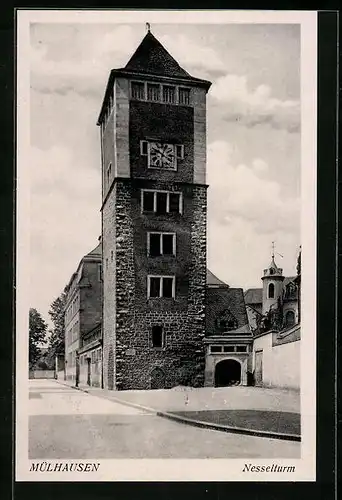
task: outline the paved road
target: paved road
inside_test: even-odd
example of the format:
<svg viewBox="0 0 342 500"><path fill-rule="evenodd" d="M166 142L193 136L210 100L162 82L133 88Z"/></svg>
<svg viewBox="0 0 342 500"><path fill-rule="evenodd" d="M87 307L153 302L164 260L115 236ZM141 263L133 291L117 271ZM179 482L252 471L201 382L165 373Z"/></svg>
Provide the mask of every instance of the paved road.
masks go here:
<svg viewBox="0 0 342 500"><path fill-rule="evenodd" d="M300 458L300 443L233 434L188 426L142 411L67 387L53 380L31 380L30 384L29 415L29 459L70 459L147 458Z"/></svg>

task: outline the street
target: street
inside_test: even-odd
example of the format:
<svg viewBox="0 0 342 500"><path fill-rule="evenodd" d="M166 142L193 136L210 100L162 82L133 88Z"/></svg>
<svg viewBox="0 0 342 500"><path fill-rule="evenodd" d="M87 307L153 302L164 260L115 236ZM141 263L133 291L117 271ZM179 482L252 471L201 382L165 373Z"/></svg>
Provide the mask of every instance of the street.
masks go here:
<svg viewBox="0 0 342 500"><path fill-rule="evenodd" d="M300 458L300 443L266 438L227 433L213 430L198 428L169 420L165 418L74 389L52 380L30 380L29 405L29 459L72 459L147 458Z"/></svg>

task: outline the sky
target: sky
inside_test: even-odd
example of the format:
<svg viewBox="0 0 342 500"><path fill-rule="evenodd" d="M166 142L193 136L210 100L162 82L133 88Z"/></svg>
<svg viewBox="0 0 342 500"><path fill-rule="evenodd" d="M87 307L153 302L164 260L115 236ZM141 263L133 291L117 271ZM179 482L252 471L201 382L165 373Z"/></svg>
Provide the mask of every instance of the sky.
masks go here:
<svg viewBox="0 0 342 500"><path fill-rule="evenodd" d="M152 24L151 31L184 69L194 76L211 80L212 84L207 97L208 261L208 268L231 287L261 287L262 270L270 264L272 241L275 241L277 264L284 269L284 275L294 275L300 242L300 170L301 166L300 101L300 26L287 24L224 24L220 25ZM146 33L144 24L71 24L35 23L30 26L30 269L30 306L39 310L47 320L50 303L59 296L83 256L96 246L101 232L101 165L99 129L96 125L110 69L124 66Z"/></svg>

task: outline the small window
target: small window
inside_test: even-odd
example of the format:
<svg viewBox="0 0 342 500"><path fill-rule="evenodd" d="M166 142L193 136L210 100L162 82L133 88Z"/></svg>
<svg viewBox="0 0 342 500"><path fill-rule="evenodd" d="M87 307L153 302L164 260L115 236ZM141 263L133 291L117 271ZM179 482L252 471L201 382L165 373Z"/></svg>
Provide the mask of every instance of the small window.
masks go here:
<svg viewBox="0 0 342 500"><path fill-rule="evenodd" d="M108 269L109 261L107 257L106 260L106 269Z"/></svg>
<svg viewBox="0 0 342 500"><path fill-rule="evenodd" d="M177 159L183 159L184 157L184 145L176 145L175 147L176 151L176 155Z"/></svg>
<svg viewBox="0 0 342 500"><path fill-rule="evenodd" d="M221 353L222 351L222 346L214 345L212 345L210 349L211 351L211 353Z"/></svg>
<svg viewBox="0 0 342 500"><path fill-rule="evenodd" d="M98 280L101 281L102 281L102 264L98 264Z"/></svg>
<svg viewBox="0 0 342 500"><path fill-rule="evenodd" d="M182 213L181 198L181 194L177 193L160 191L148 191L142 190L142 212L154 212L159 214L174 213Z"/></svg>
<svg viewBox="0 0 342 500"><path fill-rule="evenodd" d="M156 325L152 327L152 347L157 348L162 348L163 346L163 330L162 326L158 325Z"/></svg>
<svg viewBox="0 0 342 500"><path fill-rule="evenodd" d="M172 213L179 213L181 212L180 195L179 193L170 193L169 200L169 212Z"/></svg>
<svg viewBox="0 0 342 500"><path fill-rule="evenodd" d="M151 191L143 191L143 211L146 212L153 212L154 210L154 195L155 193Z"/></svg>
<svg viewBox="0 0 342 500"><path fill-rule="evenodd" d="M269 274L272 275L274 274L274 269L272 268L269 269Z"/></svg>
<svg viewBox="0 0 342 500"><path fill-rule="evenodd" d="M173 278L163 278L162 281L162 295L163 297L172 298L173 296Z"/></svg>
<svg viewBox="0 0 342 500"><path fill-rule="evenodd" d="M274 298L275 288L273 283L270 283L268 287L268 298Z"/></svg>
<svg viewBox="0 0 342 500"><path fill-rule="evenodd" d="M140 82L132 82L131 85L131 95L133 99L144 100L145 98L145 87L144 83Z"/></svg>
<svg viewBox="0 0 342 500"><path fill-rule="evenodd" d="M140 142L140 154L143 156L147 156L148 154L148 142L143 140L141 141Z"/></svg>
<svg viewBox="0 0 342 500"><path fill-rule="evenodd" d="M180 87L179 90L179 104L184 105L189 105L190 103L190 89Z"/></svg>
<svg viewBox="0 0 342 500"><path fill-rule="evenodd" d="M160 214L164 214L167 213L167 193L161 192L157 192L156 201L156 212Z"/></svg>
<svg viewBox="0 0 342 500"><path fill-rule="evenodd" d="M234 352L234 346L224 346L223 351L227 353L228 352Z"/></svg>
<svg viewBox="0 0 342 500"><path fill-rule="evenodd" d="M109 163L108 167L107 168L107 182L109 185L110 179L111 181L112 167L112 163Z"/></svg>
<svg viewBox="0 0 342 500"><path fill-rule="evenodd" d="M151 101L160 101L160 88L159 84L147 84L147 99Z"/></svg>
<svg viewBox="0 0 342 500"><path fill-rule="evenodd" d="M161 278L159 277L151 277L150 280L150 285L149 296L153 298L158 297L158 299L161 295Z"/></svg>
<svg viewBox="0 0 342 500"><path fill-rule="evenodd" d="M148 298L174 298L175 294L175 277L155 276L148 276Z"/></svg>
<svg viewBox="0 0 342 500"><path fill-rule="evenodd" d="M285 326L289 327L294 325L295 323L295 315L294 311L290 310L286 312L285 317Z"/></svg>
<svg viewBox="0 0 342 500"><path fill-rule="evenodd" d="M160 234L153 233L149 233L149 255L152 256L160 256L161 254L161 239Z"/></svg>
<svg viewBox="0 0 342 500"><path fill-rule="evenodd" d="M171 86L165 86L167 85L163 86L163 102L168 103L175 103L175 87Z"/></svg>
<svg viewBox="0 0 342 500"><path fill-rule="evenodd" d="M175 235L173 234L162 234L161 237L162 249L162 254L165 255L174 255L174 243Z"/></svg>
<svg viewBox="0 0 342 500"><path fill-rule="evenodd" d="M236 352L247 352L247 346L236 346Z"/></svg>
<svg viewBox="0 0 342 500"><path fill-rule="evenodd" d="M175 233L148 233L147 238L148 236L147 246L148 244L148 255L153 257L157 256L166 255L175 255Z"/></svg>
<svg viewBox="0 0 342 500"><path fill-rule="evenodd" d="M111 261L113 262L114 255L114 251L112 249L111 251Z"/></svg>

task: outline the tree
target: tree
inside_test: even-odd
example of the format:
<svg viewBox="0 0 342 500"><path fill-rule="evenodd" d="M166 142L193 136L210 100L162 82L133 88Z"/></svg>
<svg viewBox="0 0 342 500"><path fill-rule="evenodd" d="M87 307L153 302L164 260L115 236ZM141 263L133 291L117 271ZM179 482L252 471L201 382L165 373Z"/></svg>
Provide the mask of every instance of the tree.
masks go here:
<svg viewBox="0 0 342 500"><path fill-rule="evenodd" d="M46 339L47 327L46 323L39 312L34 308L30 308L29 315L29 363L31 367L37 362L41 355L40 345L44 343Z"/></svg>
<svg viewBox="0 0 342 500"><path fill-rule="evenodd" d="M53 301L50 307L49 314L54 326L50 333L49 343L48 350L48 359L55 359L56 356L64 354L65 346L65 338L64 315L64 311L66 300L67 295L65 289L58 298Z"/></svg>

